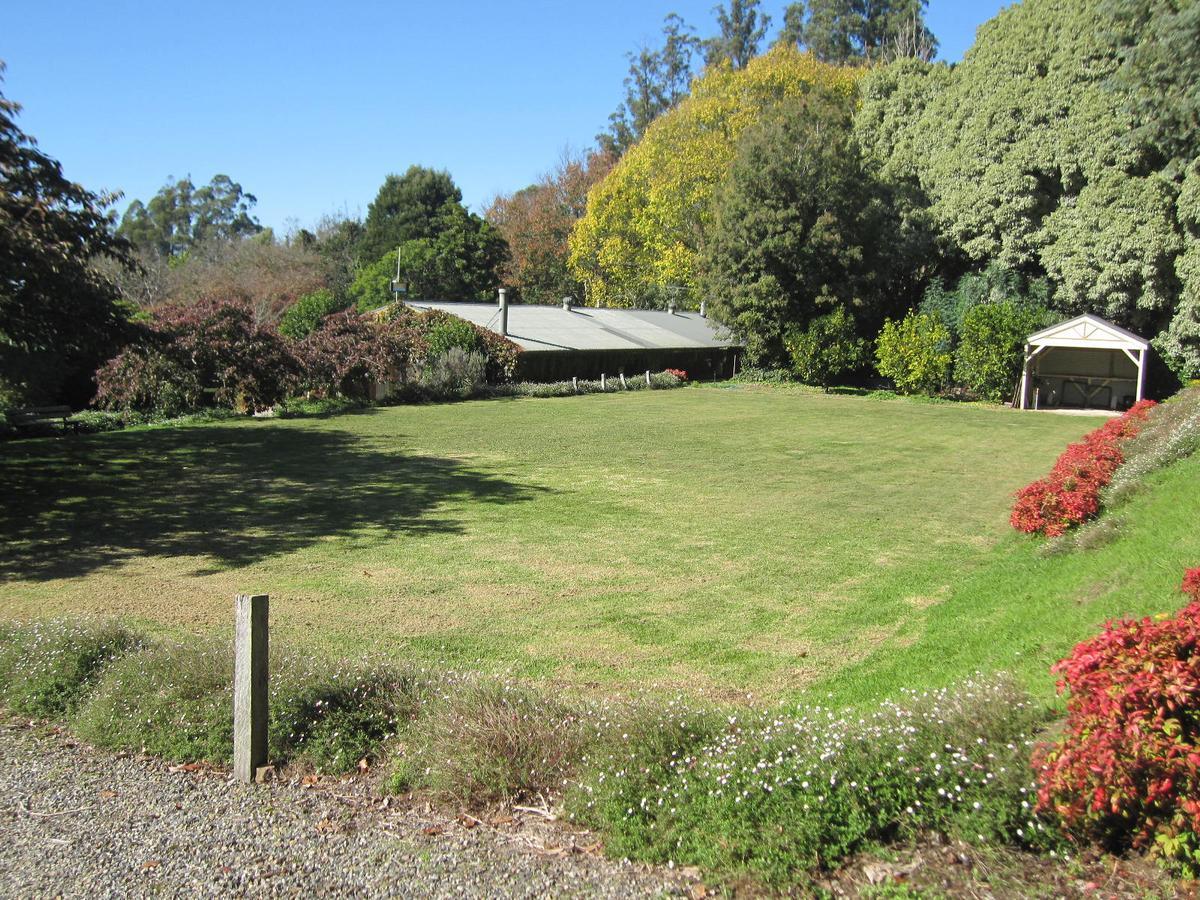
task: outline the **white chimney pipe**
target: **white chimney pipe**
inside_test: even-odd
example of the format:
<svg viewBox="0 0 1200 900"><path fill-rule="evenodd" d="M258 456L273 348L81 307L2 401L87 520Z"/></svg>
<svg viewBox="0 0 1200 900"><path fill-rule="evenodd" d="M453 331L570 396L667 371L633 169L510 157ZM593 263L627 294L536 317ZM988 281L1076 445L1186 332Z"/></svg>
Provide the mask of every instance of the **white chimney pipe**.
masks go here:
<svg viewBox="0 0 1200 900"><path fill-rule="evenodd" d="M508 307L507 292L505 288L500 288L498 292L499 314L499 327L501 336L507 336L508 332Z"/></svg>
<svg viewBox="0 0 1200 900"><path fill-rule="evenodd" d="M562 298L561 304L563 310L567 311L571 310L573 300L571 296L567 296Z"/></svg>
<svg viewBox="0 0 1200 900"><path fill-rule="evenodd" d="M702 317L706 317L706 301L702 300L700 306L699 313Z"/></svg>
<svg viewBox="0 0 1200 900"><path fill-rule="evenodd" d="M676 305L674 299L668 300L667 309L668 313L672 315L676 312Z"/></svg>

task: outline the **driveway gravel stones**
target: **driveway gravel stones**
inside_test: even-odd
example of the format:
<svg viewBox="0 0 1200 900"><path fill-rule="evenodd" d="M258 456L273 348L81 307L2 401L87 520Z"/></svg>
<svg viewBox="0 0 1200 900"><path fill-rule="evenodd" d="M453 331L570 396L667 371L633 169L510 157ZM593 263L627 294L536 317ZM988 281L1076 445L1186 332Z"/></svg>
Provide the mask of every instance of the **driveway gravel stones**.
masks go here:
<svg viewBox="0 0 1200 900"><path fill-rule="evenodd" d="M231 781L227 773L192 767L171 767L157 760L91 750L59 731L16 724L0 723L0 896L191 896L528 897L562 896L623 897L704 892L702 887L680 873L611 861L597 855L594 836L570 833L535 815L504 815L493 824L424 807L403 806L381 799L366 780L292 780L248 787Z"/></svg>

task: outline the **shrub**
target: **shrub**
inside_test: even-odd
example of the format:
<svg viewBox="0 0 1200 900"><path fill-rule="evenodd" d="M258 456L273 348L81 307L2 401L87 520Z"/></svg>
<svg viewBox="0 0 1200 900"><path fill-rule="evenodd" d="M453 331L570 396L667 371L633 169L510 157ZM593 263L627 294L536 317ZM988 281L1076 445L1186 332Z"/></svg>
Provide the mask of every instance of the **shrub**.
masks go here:
<svg viewBox="0 0 1200 900"><path fill-rule="evenodd" d="M71 713L110 664L139 645L140 638L121 625L104 622L86 622L47 621L11 629L0 644L0 701L15 712L25 715L43 717L59 716Z"/></svg>
<svg viewBox="0 0 1200 900"><path fill-rule="evenodd" d="M283 336L295 340L301 339L315 331L325 317L344 308L347 303L340 301L329 289L320 289L311 293L303 295L285 311L279 323L278 329Z"/></svg>
<svg viewBox="0 0 1200 900"><path fill-rule="evenodd" d="M972 841L997 840L1035 846L1052 845L1055 835L1032 812L1034 785L1029 772L1030 736L1044 715L1009 683L977 681L883 705L865 714L821 709L737 713L718 722L677 702L663 710L656 726L610 743L611 749L589 766L569 801L574 814L588 824L605 828L609 851L637 859L700 865L724 873L749 872L769 885L787 885L810 870L825 868L878 841L915 836L920 830L934 830Z"/></svg>
<svg viewBox="0 0 1200 900"><path fill-rule="evenodd" d="M866 360L866 342L858 337L857 326L852 316L840 306L835 311L815 319L804 329L793 330L785 337L785 345L791 358L796 375L804 383L828 388L835 379L862 366Z"/></svg>
<svg viewBox="0 0 1200 900"><path fill-rule="evenodd" d="M401 319L372 319L351 309L325 317L317 329L296 344L295 352L302 369L300 384L304 389L322 397L368 397L370 383L392 380L403 381L425 352L423 337Z"/></svg>
<svg viewBox="0 0 1200 900"><path fill-rule="evenodd" d="M1100 635L1077 645L1071 655L1055 665L1060 691L1068 693L1066 732L1057 743L1039 748L1035 758L1039 778L1038 809L1058 814L1070 831L1117 848L1151 849L1180 864L1192 876L1200 871L1200 570L1189 570L1182 585L1192 602L1171 618L1108 621Z"/></svg>
<svg viewBox="0 0 1200 900"><path fill-rule="evenodd" d="M501 681L488 681L462 685L431 709L422 726L422 743L415 758L404 761L408 771L426 770L425 781L433 790L478 803L499 800L531 800L543 802L562 793L565 778L581 757L584 732L579 716L569 707L515 685Z"/></svg>
<svg viewBox="0 0 1200 900"><path fill-rule="evenodd" d="M448 315L434 319L427 332L426 338L428 359L433 360L446 355L451 349L456 348L466 353L479 353L482 349L482 340L473 324L457 317Z"/></svg>
<svg viewBox="0 0 1200 900"><path fill-rule="evenodd" d="M203 301L190 306L167 306L155 311L149 327L137 341L99 370L97 403L105 408L152 412L159 415L176 415L211 404L245 413L265 409L284 397L297 378L297 364L279 335L257 324L252 310L246 304L228 301Z"/></svg>
<svg viewBox="0 0 1200 900"><path fill-rule="evenodd" d="M447 352L430 360L422 372L419 385L433 399L466 399L478 393L486 382L486 358L478 352L469 352L453 345Z"/></svg>
<svg viewBox="0 0 1200 900"><path fill-rule="evenodd" d="M664 374L673 377L682 383L688 381L688 374L685 370L670 368L664 369Z"/></svg>
<svg viewBox="0 0 1200 900"><path fill-rule="evenodd" d="M204 761L228 765L232 758L232 649L226 642L192 639L187 643L157 643L128 654L109 667L70 723L80 735L98 746L143 751L174 761ZM361 759L379 759L384 743L415 713L421 688L416 679L387 665L316 660L302 654L273 652L271 666L270 718L268 736L269 758L276 763L301 762L324 772L339 773L354 769Z"/></svg>
<svg viewBox="0 0 1200 900"><path fill-rule="evenodd" d="M1021 305L1008 301L978 305L968 309L962 317L959 335L960 342L955 355L955 379L977 396L997 402L1011 396L1022 369L1022 350L1026 336L1047 324L1050 314L1044 308Z"/></svg>
<svg viewBox="0 0 1200 900"><path fill-rule="evenodd" d="M945 386L949 374L952 357L949 350L950 334L946 326L932 316L911 311L901 322L886 321L879 335L876 350L876 359L880 374L892 380L901 393L935 394Z"/></svg>
<svg viewBox="0 0 1200 900"><path fill-rule="evenodd" d="M1153 401L1141 401L1119 418L1111 419L1103 426L1085 435L1082 441L1069 445L1056 462L1049 476L1034 482L1019 491L1009 520L1013 527L1027 533L1038 533L1052 537L1064 534L1068 529L1093 517L1099 512L1102 488L1109 483L1123 460L1121 444L1136 435L1149 410L1156 405Z"/></svg>

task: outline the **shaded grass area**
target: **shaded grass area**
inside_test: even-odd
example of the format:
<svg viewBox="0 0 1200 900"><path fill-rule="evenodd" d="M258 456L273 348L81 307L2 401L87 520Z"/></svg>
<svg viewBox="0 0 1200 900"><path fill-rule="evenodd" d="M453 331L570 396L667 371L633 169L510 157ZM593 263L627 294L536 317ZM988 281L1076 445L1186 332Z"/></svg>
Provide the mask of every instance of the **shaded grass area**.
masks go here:
<svg viewBox="0 0 1200 900"><path fill-rule="evenodd" d="M120 616L152 631L179 637L228 629L231 596L246 591L271 593L274 633L298 648L503 671L588 691L689 687L724 699L833 690L846 699L907 685L943 684L975 671L966 654L939 654L935 624L946 602L1003 553L1022 553L1006 535L1009 497L1095 422L982 407L877 400L770 387L736 386L548 400L512 400L370 410L327 419L235 422L6 444L0 462L0 616L21 618L88 613ZM1050 624L1042 657L995 652L987 659L1041 681L1049 656L1085 633L1083 616ZM923 648L929 661L874 678L886 659ZM996 651L981 628L979 645ZM1096 622L1113 608L1096 605Z"/></svg>

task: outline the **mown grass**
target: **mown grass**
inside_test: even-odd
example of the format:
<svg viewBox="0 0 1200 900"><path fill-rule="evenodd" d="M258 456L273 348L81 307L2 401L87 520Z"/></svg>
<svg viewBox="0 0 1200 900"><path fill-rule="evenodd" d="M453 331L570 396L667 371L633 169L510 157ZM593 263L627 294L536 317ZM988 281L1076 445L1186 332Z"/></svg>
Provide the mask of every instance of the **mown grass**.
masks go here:
<svg viewBox="0 0 1200 900"><path fill-rule="evenodd" d="M369 410L323 419L229 422L6 444L0 462L0 573L0 617L23 618L90 613L121 616L160 634L227 633L232 595L249 590L271 593L273 632L294 646L335 654L368 651L398 659L500 670L588 690L626 690L650 684L708 690L719 696L793 694L861 669L908 647L944 598L1006 542L1008 498L1096 420L1016 413L992 408L877 400L771 387L735 386L544 400L506 400ZM976 669L976 665L907 672L899 684L942 684ZM1062 627L1045 636L1056 652L1081 635Z"/></svg>

